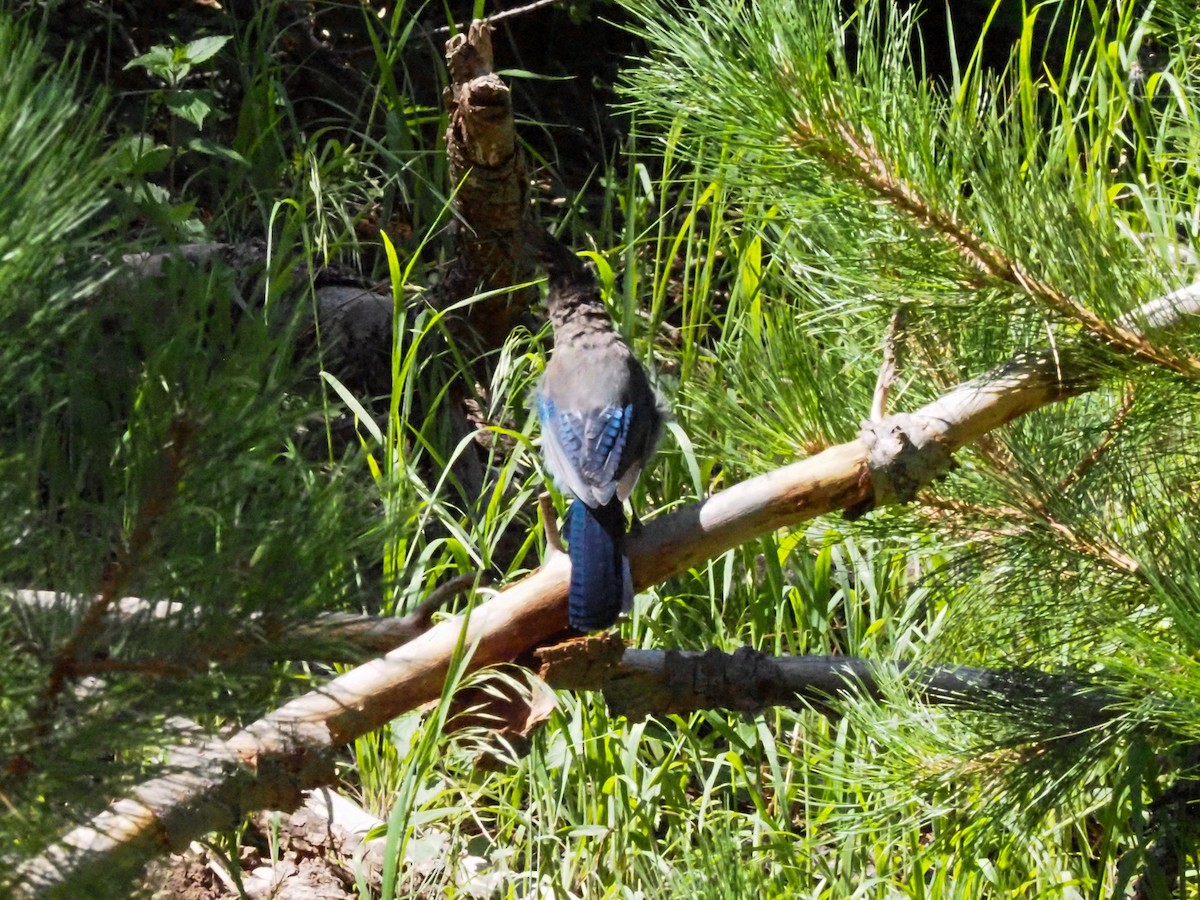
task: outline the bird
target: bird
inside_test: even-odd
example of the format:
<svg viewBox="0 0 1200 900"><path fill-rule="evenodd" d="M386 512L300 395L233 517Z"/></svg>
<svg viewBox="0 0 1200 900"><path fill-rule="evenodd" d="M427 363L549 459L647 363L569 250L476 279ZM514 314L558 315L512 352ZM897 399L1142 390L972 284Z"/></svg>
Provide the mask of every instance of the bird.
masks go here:
<svg viewBox="0 0 1200 900"><path fill-rule="evenodd" d="M549 281L547 307L554 334L554 348L537 389L537 409L542 431L542 447L546 466L561 491L575 497L564 518L563 531L571 564L568 609L568 623L579 632L597 631L613 626L621 612L631 610L633 594L629 563L625 553L626 520L623 506L655 451L665 416L664 406L639 360L614 326L603 301L594 274L573 251L548 232L543 232L536 249Z"/></svg>

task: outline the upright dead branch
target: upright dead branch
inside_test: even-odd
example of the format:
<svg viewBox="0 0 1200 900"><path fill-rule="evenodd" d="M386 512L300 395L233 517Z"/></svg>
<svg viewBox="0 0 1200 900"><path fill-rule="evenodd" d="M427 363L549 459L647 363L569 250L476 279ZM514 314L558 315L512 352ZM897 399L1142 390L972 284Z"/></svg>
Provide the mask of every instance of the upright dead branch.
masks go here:
<svg viewBox="0 0 1200 900"><path fill-rule="evenodd" d="M454 199L458 253L446 283L449 303L493 290L501 292L471 305L466 318L473 336L485 351L500 347L520 316L537 297L531 287L515 291L505 290L528 278L532 266L522 238L529 205L527 166L516 137L510 88L494 73L490 25L477 19L465 34L454 35L447 43L446 56L451 82L445 93L450 115L447 143L451 182L457 189Z"/></svg>
<svg viewBox="0 0 1200 900"><path fill-rule="evenodd" d="M904 331L906 326L907 314L905 307L901 306L894 311L885 334L882 347L882 359L874 393L870 416L871 421L881 421L887 413L888 402L892 387L896 379L900 360L900 352L905 338Z"/></svg>

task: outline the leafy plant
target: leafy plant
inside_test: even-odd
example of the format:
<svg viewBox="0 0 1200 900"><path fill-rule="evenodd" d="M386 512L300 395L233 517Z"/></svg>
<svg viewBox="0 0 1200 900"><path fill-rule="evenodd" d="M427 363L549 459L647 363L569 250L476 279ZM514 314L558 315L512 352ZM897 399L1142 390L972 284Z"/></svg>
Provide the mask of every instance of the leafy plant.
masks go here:
<svg viewBox="0 0 1200 900"><path fill-rule="evenodd" d="M129 180L126 190L131 199L169 235L182 240L201 240L207 235L201 220L192 214L197 210L195 201L172 202L172 193L176 185L177 163L185 154L192 153L212 157L240 167L247 163L239 153L208 138L202 133L207 119L218 112L218 95L212 88L194 88L186 86L193 71L216 56L229 40L230 36L210 36L172 46L158 45L127 63L126 69L139 68L165 84L164 88L151 94L148 99L147 118L153 118L160 104L170 116L167 143L159 142L152 134L136 133L126 137L114 162ZM164 171L168 173L166 186L155 183L147 177Z"/></svg>

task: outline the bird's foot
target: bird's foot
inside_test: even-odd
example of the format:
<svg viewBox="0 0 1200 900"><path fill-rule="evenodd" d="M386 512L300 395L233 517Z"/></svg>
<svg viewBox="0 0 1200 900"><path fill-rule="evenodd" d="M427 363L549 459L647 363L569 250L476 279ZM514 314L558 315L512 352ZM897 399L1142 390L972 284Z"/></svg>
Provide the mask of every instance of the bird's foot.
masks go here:
<svg viewBox="0 0 1200 900"><path fill-rule="evenodd" d="M540 516L546 539L549 556L566 552L562 542L552 498L549 492L543 492L538 496Z"/></svg>

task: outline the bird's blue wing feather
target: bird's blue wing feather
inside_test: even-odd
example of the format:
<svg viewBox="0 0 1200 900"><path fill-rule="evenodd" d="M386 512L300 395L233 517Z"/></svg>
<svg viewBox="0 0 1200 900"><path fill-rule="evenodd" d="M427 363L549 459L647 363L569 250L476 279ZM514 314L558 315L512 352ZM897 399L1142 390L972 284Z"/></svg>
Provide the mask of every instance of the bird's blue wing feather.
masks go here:
<svg viewBox="0 0 1200 900"><path fill-rule="evenodd" d="M592 507L607 504L618 490L617 474L620 470L633 415L633 405L607 407L583 412L559 409L544 393L538 396L538 410L542 425L545 456L552 472L562 487Z"/></svg>
<svg viewBox="0 0 1200 900"><path fill-rule="evenodd" d="M606 487L614 482L620 464L633 414L632 407L628 405L623 407L610 406L587 414L583 419L585 434L580 462L582 472L591 483Z"/></svg>
<svg viewBox="0 0 1200 900"><path fill-rule="evenodd" d="M548 469L561 490L580 498L589 498L591 490L573 462L579 455L580 442L573 429L565 430L561 427L557 407L543 394L538 395L538 410L542 428L542 446Z"/></svg>

